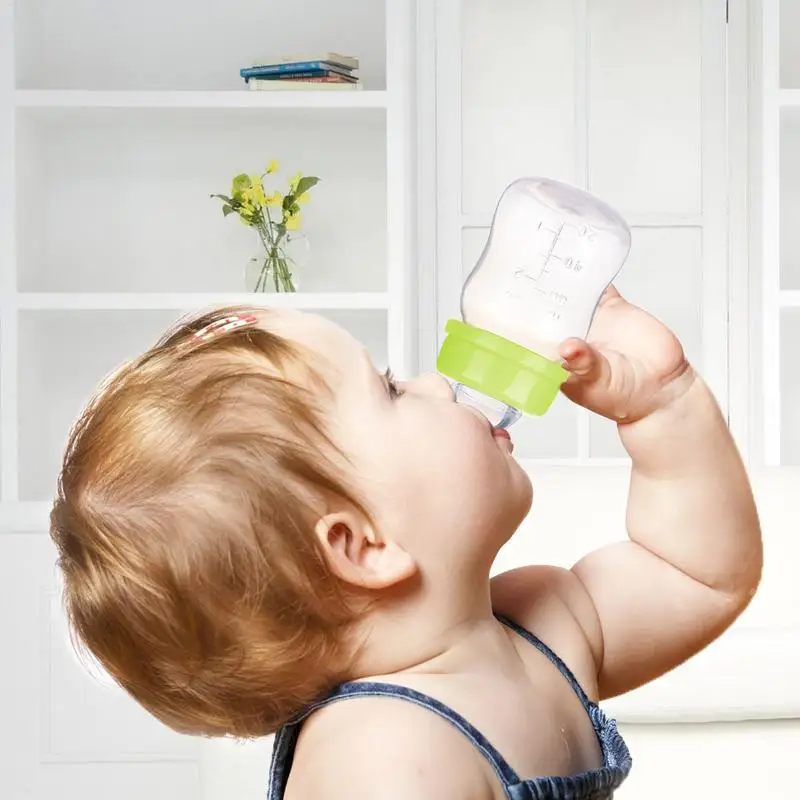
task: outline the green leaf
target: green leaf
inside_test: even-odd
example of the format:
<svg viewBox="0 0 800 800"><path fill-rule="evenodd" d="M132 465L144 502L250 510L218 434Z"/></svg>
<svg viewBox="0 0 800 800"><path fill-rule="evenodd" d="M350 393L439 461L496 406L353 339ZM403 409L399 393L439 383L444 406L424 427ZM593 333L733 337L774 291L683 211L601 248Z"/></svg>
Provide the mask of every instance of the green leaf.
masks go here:
<svg viewBox="0 0 800 800"><path fill-rule="evenodd" d="M222 210L225 217L226 217L230 214L235 212L235 209L230 205L225 205Z"/></svg>
<svg viewBox="0 0 800 800"><path fill-rule="evenodd" d="M293 194L294 199L298 198L319 183L319 178L310 176L305 176L299 180L296 191Z"/></svg>
<svg viewBox="0 0 800 800"><path fill-rule="evenodd" d="M211 194L210 197L213 198L217 198L222 200L229 204L230 204L234 201L231 198L225 195L221 194Z"/></svg>
<svg viewBox="0 0 800 800"><path fill-rule="evenodd" d="M241 174L234 177L232 185L234 193L239 192L251 188L251 182L250 177L246 174Z"/></svg>

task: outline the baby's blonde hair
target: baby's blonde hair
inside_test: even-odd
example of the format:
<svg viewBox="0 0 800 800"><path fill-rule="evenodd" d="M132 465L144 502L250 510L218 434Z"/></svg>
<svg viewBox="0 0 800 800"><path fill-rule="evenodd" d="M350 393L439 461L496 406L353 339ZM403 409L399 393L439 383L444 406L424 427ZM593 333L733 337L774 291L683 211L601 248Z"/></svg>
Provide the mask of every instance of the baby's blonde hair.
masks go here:
<svg viewBox="0 0 800 800"><path fill-rule="evenodd" d="M342 641L353 615L342 588L330 572L314 531L313 501L337 496L363 512L362 504L346 489L341 469L333 466L331 445L319 406L327 389L297 345L253 323L203 340L194 334L223 317L245 311L268 321L268 312L230 307L205 313L167 333L154 347L121 369L95 394L70 435L51 518L51 535L59 550L67 611L75 636L131 695L159 719L178 731L211 735L256 736L273 732L294 713L345 677L347 657ZM304 387L285 376L305 370Z"/></svg>

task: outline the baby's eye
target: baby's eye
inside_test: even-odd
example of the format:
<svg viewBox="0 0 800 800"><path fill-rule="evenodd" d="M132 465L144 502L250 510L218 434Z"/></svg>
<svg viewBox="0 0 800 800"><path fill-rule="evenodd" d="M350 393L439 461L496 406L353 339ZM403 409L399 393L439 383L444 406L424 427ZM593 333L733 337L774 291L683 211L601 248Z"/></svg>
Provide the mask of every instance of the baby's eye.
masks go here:
<svg viewBox="0 0 800 800"><path fill-rule="evenodd" d="M396 399L402 396L404 392L398 385L394 377L390 368L389 368L384 372L384 377L390 398Z"/></svg>

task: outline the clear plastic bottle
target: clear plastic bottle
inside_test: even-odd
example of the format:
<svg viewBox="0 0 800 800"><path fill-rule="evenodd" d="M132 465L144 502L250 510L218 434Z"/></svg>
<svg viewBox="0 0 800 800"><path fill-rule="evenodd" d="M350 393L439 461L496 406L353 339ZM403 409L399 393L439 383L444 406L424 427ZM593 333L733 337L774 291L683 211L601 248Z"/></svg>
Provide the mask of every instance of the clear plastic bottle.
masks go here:
<svg viewBox="0 0 800 800"><path fill-rule="evenodd" d="M496 427L508 427L524 413L539 415L546 413L568 375L558 356L558 346L565 338L586 337L600 297L619 272L628 255L631 243L630 229L620 215L607 204L585 191L550 179L535 177L518 179L505 189L498 203L485 249L465 282L461 299L462 320L449 320L437 363L437 370L456 384L456 400L476 406Z"/></svg>

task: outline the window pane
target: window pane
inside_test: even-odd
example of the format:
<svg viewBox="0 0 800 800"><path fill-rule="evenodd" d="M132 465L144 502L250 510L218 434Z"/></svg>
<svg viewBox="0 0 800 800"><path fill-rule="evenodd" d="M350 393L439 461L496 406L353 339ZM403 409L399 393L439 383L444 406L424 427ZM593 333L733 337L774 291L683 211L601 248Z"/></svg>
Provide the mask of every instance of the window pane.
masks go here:
<svg viewBox="0 0 800 800"><path fill-rule="evenodd" d="M781 463L788 465L800 465L800 391L800 359L797 346L800 341L800 309L787 309L782 312L781 331Z"/></svg>
<svg viewBox="0 0 800 800"><path fill-rule="evenodd" d="M492 211L503 188L520 175L541 174L570 182L575 182L575 77L576 43L572 3L537 0L471 0L463 4L461 101L463 122L462 211L468 214L487 214Z"/></svg>
<svg viewBox="0 0 800 800"><path fill-rule="evenodd" d="M795 109L785 109L781 120L780 165L780 276L782 289L800 289L800 226L797 221L800 217L800 113Z"/></svg>
<svg viewBox="0 0 800 800"><path fill-rule="evenodd" d="M589 4L589 146L590 188L625 213L700 213L701 207L702 63L702 2L696 0L606 0Z"/></svg>
<svg viewBox="0 0 800 800"><path fill-rule="evenodd" d="M800 31L800 3L795 0L784 0L780 5L780 83L782 88L800 88L800 47L798 47L798 31Z"/></svg>

